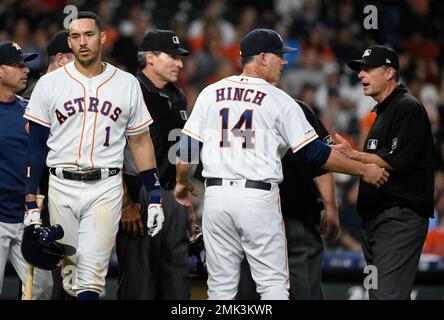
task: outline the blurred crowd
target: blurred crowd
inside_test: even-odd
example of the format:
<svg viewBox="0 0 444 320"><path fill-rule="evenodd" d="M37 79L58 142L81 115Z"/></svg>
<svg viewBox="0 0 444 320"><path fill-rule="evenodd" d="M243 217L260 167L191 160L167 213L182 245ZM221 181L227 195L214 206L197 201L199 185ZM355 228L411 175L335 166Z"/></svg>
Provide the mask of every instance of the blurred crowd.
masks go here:
<svg viewBox="0 0 444 320"><path fill-rule="evenodd" d="M1 0L0 5L0 41L10 39L19 44L24 51L39 52L39 58L30 62L31 76L37 77L46 67L46 47L49 37L62 28L67 12L65 7L72 4L80 10L93 10L103 19L107 33L104 60L132 73L137 71L137 48L145 33L154 28L174 30L192 53L185 61L179 84L186 94L190 110L198 94L208 84L240 71L239 54L239 40L249 31L258 27L277 29L288 45L301 49L296 53L286 55L288 61L280 85L287 93L304 101L316 111L331 134L338 133L346 137L356 147L360 147L375 117L371 110L376 103L373 99L365 96L354 72L345 65L346 60L359 58L365 48L374 43L390 45L399 53L401 80L425 106L431 122L437 150L437 162L435 178L436 206L436 218L431 220L430 226L438 231L438 236L430 236L426 243L426 252L444 254L444 222L439 223L438 216L444 214L444 61L442 53L444 49L444 2L437 0L376 1L354 0L276 0L272 1L234 0L59 0ZM356 213L357 184L355 179L344 175L336 175L338 200L343 233L340 239L328 244L331 249L360 250L359 237L359 217ZM377 29L366 29L363 22L370 12L363 9L372 4L377 10L377 19L371 22Z"/></svg>

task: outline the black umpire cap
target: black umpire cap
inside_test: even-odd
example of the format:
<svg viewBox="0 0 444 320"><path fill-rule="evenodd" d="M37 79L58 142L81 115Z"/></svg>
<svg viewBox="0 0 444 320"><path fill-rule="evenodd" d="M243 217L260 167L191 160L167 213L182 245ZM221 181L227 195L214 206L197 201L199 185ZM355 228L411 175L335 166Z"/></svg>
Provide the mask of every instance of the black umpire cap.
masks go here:
<svg viewBox="0 0 444 320"><path fill-rule="evenodd" d="M53 56L57 54L58 53L72 53L72 50L69 48L67 39L69 34L66 30L61 30L55 34L49 39L47 47L47 52L48 56Z"/></svg>
<svg viewBox="0 0 444 320"><path fill-rule="evenodd" d="M0 64L11 64L16 63L22 61L28 62L34 59L39 55L36 53L23 53L19 45L12 41L4 41L0 43Z"/></svg>
<svg viewBox="0 0 444 320"><path fill-rule="evenodd" d="M148 32L143 39L139 47L139 51L159 51L175 55L180 55L184 56L189 55L189 51L183 48L177 35L177 34L170 30L163 30L158 29Z"/></svg>
<svg viewBox="0 0 444 320"><path fill-rule="evenodd" d="M397 53L391 48L386 46L376 45L372 45L365 50L363 54L361 59L357 60L353 60L348 62L348 66L353 70L360 71L362 65L374 68L384 65L391 67L399 71L399 59Z"/></svg>
<svg viewBox="0 0 444 320"><path fill-rule="evenodd" d="M279 33L273 30L269 29L255 29L243 37L240 43L240 55L243 57L253 56L262 53L287 53L299 50L299 49L290 47L284 45L282 38Z"/></svg>

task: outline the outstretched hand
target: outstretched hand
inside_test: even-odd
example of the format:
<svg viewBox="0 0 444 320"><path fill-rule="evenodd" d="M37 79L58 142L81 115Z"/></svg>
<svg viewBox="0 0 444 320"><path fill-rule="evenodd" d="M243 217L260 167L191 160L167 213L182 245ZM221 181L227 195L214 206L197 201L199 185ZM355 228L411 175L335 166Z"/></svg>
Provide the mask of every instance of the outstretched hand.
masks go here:
<svg viewBox="0 0 444 320"><path fill-rule="evenodd" d="M351 158L352 155L354 151L349 142L339 134L335 134L335 137L337 141L337 144L329 146L331 147L331 148L336 150L343 154L345 156L349 158Z"/></svg>
<svg viewBox="0 0 444 320"><path fill-rule="evenodd" d="M193 196L197 196L194 185L193 185L189 179L183 183L177 182L175 187L174 194L177 202L182 205L188 208L192 206L192 202L189 194L191 193Z"/></svg>

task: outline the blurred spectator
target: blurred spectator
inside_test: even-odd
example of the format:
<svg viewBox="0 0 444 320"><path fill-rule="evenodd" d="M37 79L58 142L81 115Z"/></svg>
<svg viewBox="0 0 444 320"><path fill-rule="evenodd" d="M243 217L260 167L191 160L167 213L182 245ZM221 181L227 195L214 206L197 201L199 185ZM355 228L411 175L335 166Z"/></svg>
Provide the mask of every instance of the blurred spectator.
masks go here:
<svg viewBox="0 0 444 320"><path fill-rule="evenodd" d="M325 76L322 71L320 62L318 54L316 50L312 48L307 48L302 51L302 55L300 60L301 64L300 66L296 66L289 70L283 75L282 80L282 86L283 90L289 94L294 97L300 97L302 93L302 90L305 84L317 87L320 86L325 79Z"/></svg>
<svg viewBox="0 0 444 320"><path fill-rule="evenodd" d="M236 33L232 24L228 21L224 20L222 16L225 8L223 0L209 0L203 12L201 17L191 22L188 31L188 35L190 46L193 51L198 51L204 48L205 42L211 40L205 37L205 25L211 21L218 25L221 31L222 42L224 46L229 46L235 43L236 39Z"/></svg>

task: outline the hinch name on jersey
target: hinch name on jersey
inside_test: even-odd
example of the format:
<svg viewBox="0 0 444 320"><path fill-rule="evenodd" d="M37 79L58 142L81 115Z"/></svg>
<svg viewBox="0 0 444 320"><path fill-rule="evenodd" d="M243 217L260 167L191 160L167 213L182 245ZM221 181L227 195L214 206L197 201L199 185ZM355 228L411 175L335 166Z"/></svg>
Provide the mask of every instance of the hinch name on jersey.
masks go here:
<svg viewBox="0 0 444 320"><path fill-rule="evenodd" d="M229 100L230 101L238 101L249 102L260 106L263 100L267 94L263 92L251 89L242 88L234 87L227 87L225 88L221 88L216 90L216 102Z"/></svg>
<svg viewBox="0 0 444 320"><path fill-rule="evenodd" d="M111 102L106 100L101 103L100 100L94 97L90 97L87 112L101 113L104 116L109 116L113 121L117 121L122 111L119 107L114 108ZM55 111L58 121L61 126L69 117L71 117L77 113L83 113L85 109L84 98L80 97L81 98L72 99L64 103L63 107L66 112L66 114L57 109Z"/></svg>

